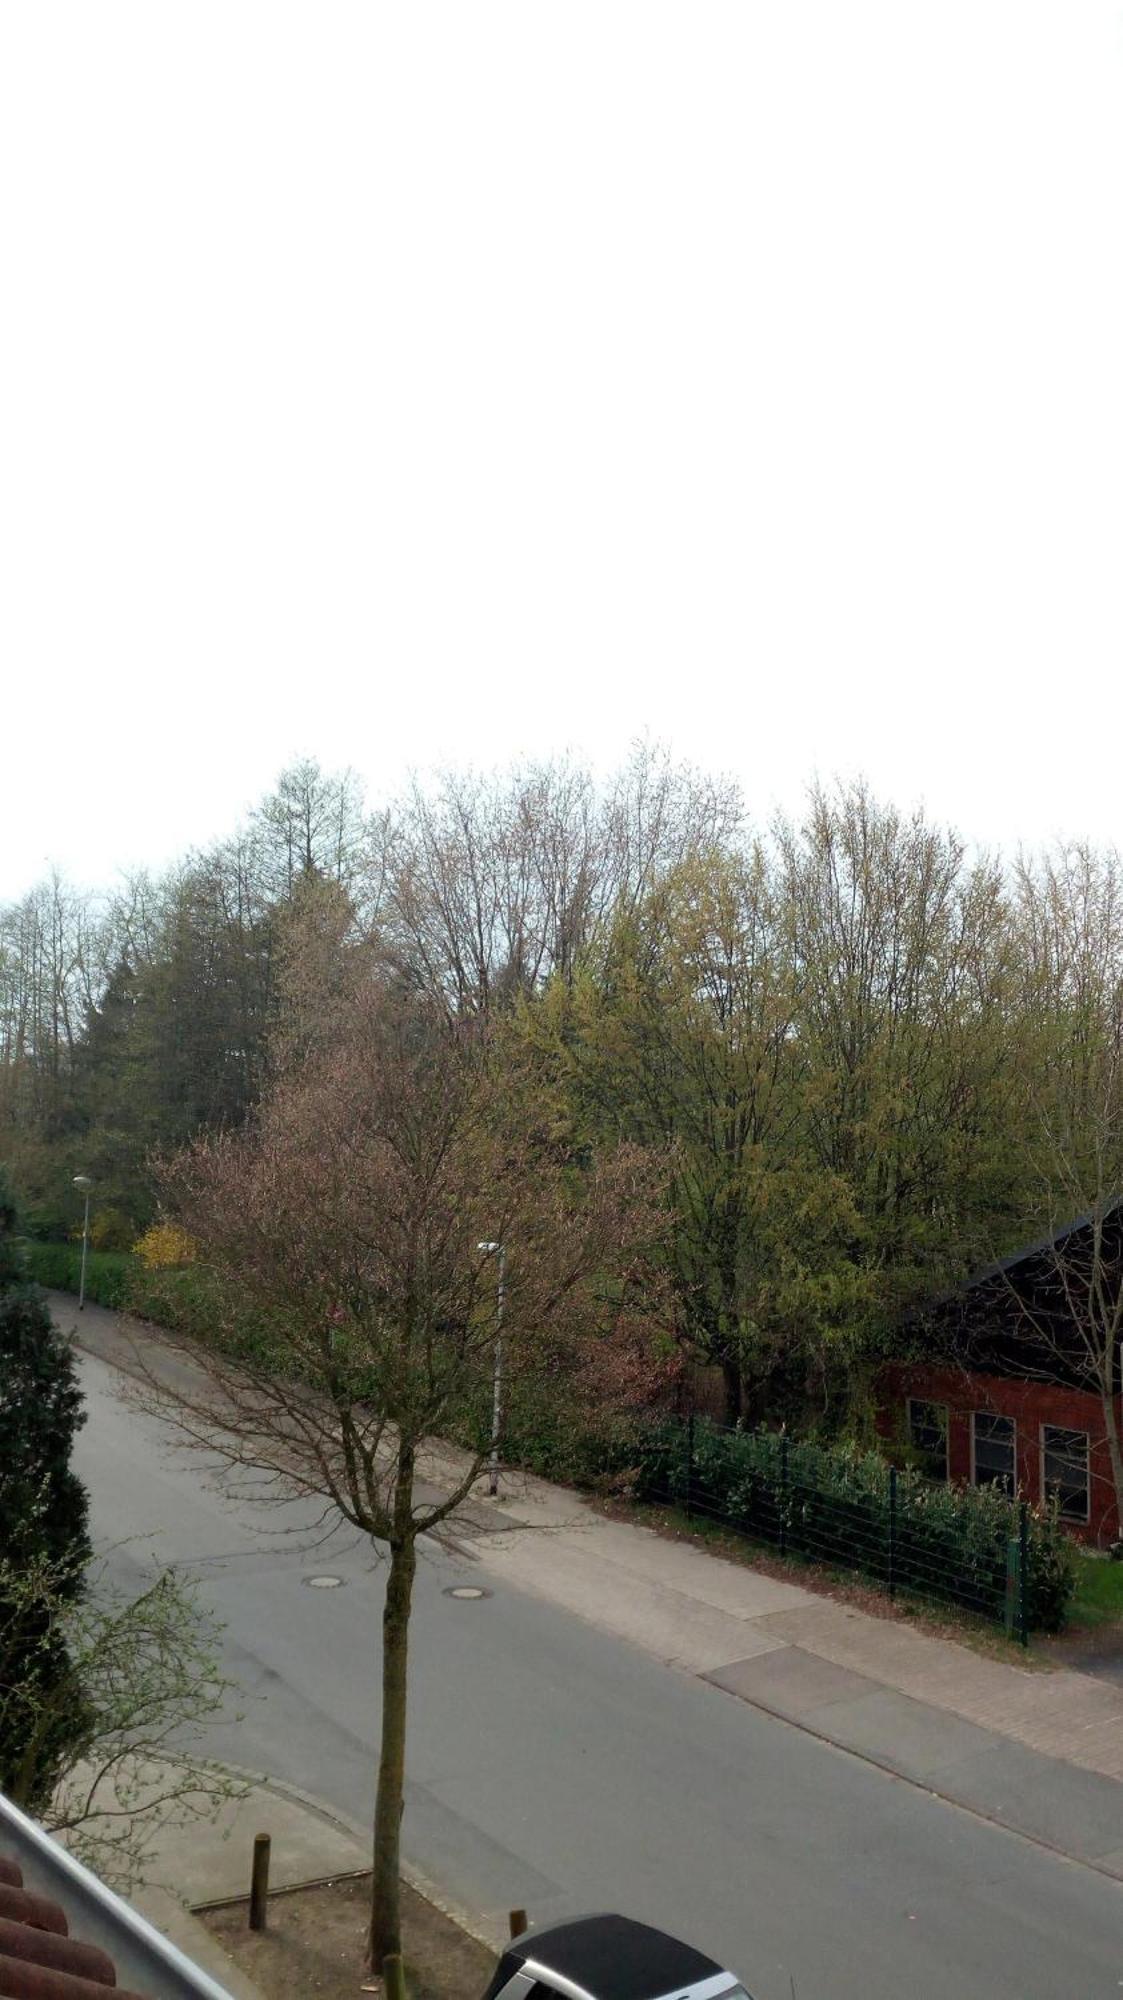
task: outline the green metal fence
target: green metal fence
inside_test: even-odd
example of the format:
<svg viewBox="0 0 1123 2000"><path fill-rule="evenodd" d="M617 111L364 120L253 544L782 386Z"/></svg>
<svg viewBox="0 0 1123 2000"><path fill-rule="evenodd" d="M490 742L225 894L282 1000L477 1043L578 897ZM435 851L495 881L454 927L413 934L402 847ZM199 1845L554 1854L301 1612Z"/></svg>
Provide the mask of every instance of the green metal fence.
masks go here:
<svg viewBox="0 0 1123 2000"><path fill-rule="evenodd" d="M1000 1624L1024 1645L1034 1625L1053 1630L1063 1623L1070 1571L1067 1545L1057 1525L996 1491L950 1489L911 1471L902 1473L878 1459L795 1442L782 1433L736 1431L691 1418L659 1427L646 1452L640 1483L641 1496L680 1506L685 1512L777 1549L779 1553L854 1572L892 1597L905 1594L965 1609Z"/></svg>

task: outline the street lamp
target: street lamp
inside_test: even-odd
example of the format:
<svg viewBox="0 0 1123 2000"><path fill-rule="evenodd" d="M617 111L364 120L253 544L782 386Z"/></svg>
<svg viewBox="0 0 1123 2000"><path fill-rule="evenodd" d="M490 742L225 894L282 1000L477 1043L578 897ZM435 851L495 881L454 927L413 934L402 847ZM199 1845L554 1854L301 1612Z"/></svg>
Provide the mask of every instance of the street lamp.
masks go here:
<svg viewBox="0 0 1123 2000"><path fill-rule="evenodd" d="M80 1277L79 1310L84 1310L84 1298L86 1277L89 1231L90 1194L93 1184L91 1178L82 1174L73 1177L73 1183L84 1195L84 1215Z"/></svg>
<svg viewBox="0 0 1123 2000"><path fill-rule="evenodd" d="M483 1240L476 1245L479 1252L498 1255L498 1290L493 1378L493 1403L491 1445L489 1463L489 1495L494 1498L498 1494L503 1352L503 1326L505 1291L506 1250L502 1243Z"/></svg>

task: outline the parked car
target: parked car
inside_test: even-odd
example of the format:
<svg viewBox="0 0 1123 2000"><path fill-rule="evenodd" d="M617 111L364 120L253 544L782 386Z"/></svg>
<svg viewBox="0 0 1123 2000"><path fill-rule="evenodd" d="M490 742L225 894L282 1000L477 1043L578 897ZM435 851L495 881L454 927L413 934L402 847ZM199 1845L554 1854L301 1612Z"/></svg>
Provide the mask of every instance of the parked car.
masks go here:
<svg viewBox="0 0 1123 2000"><path fill-rule="evenodd" d="M482 2000L751 2000L736 1976L696 1949L657 1929L617 1914L583 1916L528 1931L513 1941L502 1956Z"/></svg>

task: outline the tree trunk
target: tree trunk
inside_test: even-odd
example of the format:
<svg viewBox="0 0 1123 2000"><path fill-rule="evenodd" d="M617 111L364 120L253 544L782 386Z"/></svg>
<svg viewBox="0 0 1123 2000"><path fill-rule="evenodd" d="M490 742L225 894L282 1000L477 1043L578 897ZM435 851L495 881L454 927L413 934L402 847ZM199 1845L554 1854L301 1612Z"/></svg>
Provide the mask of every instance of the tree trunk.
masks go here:
<svg viewBox="0 0 1123 2000"><path fill-rule="evenodd" d="M743 1409L743 1389L742 1372L738 1362L731 1358L724 1358L721 1362L724 1388L725 1423L734 1428L741 1420Z"/></svg>
<svg viewBox="0 0 1123 2000"><path fill-rule="evenodd" d="M372 1895L369 1952L371 1970L380 1975L386 1954L400 1952L400 1829L404 1800L404 1773L407 1703L407 1668L409 1623L416 1558L414 1539L410 1537L392 1544L383 1618L382 1720L379 1770L374 1825Z"/></svg>
<svg viewBox="0 0 1123 2000"><path fill-rule="evenodd" d="M1102 1388L1101 1397L1105 1421L1105 1427L1121 1534L1123 1532L1123 1456L1116 1418L1115 1400L1112 1394L1112 1376L1109 1362L1106 1382ZM1089 1465L1089 1480L1091 1480L1091 1469Z"/></svg>

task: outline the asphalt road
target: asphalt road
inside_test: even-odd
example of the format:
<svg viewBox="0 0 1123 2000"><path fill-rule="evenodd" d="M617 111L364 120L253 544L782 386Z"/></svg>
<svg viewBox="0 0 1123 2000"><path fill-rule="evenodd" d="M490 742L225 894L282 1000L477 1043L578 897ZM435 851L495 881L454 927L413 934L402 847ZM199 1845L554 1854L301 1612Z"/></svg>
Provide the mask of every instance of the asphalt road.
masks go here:
<svg viewBox="0 0 1123 2000"><path fill-rule="evenodd" d="M675 1930L734 1967L760 2000L1086 2000L1123 1991L1123 1888L838 1751L506 1584L479 1601L456 1601L446 1591L492 1581L468 1560L432 1549L420 1566L414 1624L406 1852L460 1904L486 1913L524 1905L538 1919L581 1908L615 1907ZM241 1714L215 1730L209 1752L305 1789L364 1822L373 1799L381 1570L348 1529L314 1545L307 1508L271 1515L205 1485L198 1461L171 1450L156 1425L116 1400L117 1376L103 1362L81 1359L90 1412L76 1461L92 1492L94 1533L115 1548L113 1568L126 1578L152 1553L191 1569L226 1628L226 1664L242 1686ZM307 1588L310 1576L338 1575L341 1588Z"/></svg>

